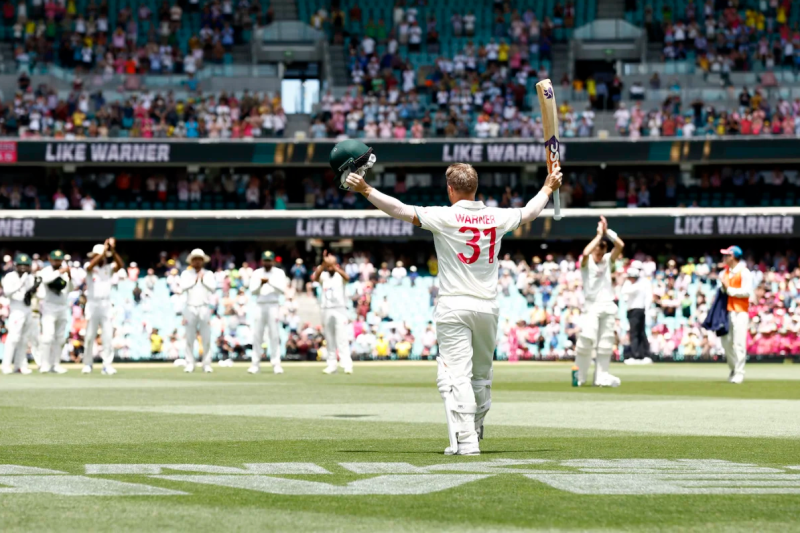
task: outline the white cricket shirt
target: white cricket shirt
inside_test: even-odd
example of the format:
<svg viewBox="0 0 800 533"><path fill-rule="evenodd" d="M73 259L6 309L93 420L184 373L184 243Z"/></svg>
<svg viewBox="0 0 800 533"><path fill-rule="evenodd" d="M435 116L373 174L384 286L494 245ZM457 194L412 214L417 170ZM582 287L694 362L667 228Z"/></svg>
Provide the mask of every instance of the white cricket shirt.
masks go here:
<svg viewBox="0 0 800 533"><path fill-rule="evenodd" d="M633 282L626 280L621 290L621 294L626 297L627 310L636 309L648 309L652 296L652 289L649 282L646 278L640 278Z"/></svg>
<svg viewBox="0 0 800 533"><path fill-rule="evenodd" d="M19 274L15 271L11 271L2 278L2 285L5 296L9 298L10 302L10 309L15 310L20 309L29 311L30 307L24 304L24 299L25 293L33 287L34 281L34 275L30 273Z"/></svg>
<svg viewBox="0 0 800 533"><path fill-rule="evenodd" d="M611 261L610 263L611 251L602 256L601 262L596 262L590 253L586 265L581 267L581 274L582 278L586 309L593 308L607 312L616 312L616 305L614 301L614 291L611 273Z"/></svg>
<svg viewBox="0 0 800 533"><path fill-rule="evenodd" d="M198 272L191 267L189 267L181 273L180 280L181 289L186 295L186 305L194 307L206 306L211 304L211 298L216 288L216 280L213 272L203 269L201 271L202 276L200 282L197 282Z"/></svg>
<svg viewBox="0 0 800 533"><path fill-rule="evenodd" d="M87 301L109 300L113 283L112 279L114 272L114 263L107 263L103 265L98 265L93 268L91 272L87 272L86 285L87 286L86 293Z"/></svg>
<svg viewBox="0 0 800 533"><path fill-rule="evenodd" d="M44 292L43 301L49 306L60 308L66 307L69 303L68 296L72 289L72 283L66 273L60 273L49 264L39 272L42 282L41 287L44 287ZM67 284L65 288L59 293L58 293L46 286L59 277L63 279Z"/></svg>
<svg viewBox="0 0 800 533"><path fill-rule="evenodd" d="M256 300L258 304L278 304L280 295L287 285L287 278L285 272L280 268L273 266L269 272L262 267L255 270L251 275L249 287L252 294L256 295ZM269 283L262 283L263 277L269 277Z"/></svg>
<svg viewBox="0 0 800 533"><path fill-rule="evenodd" d="M508 232L517 229L521 222L521 209L495 208L486 207L483 202L462 200L451 206L415 207L415 212L423 228L432 232L439 265L439 297L465 296L495 302L497 294L499 255L502 237Z"/></svg>
<svg viewBox="0 0 800 533"><path fill-rule="evenodd" d="M319 277L319 282L322 288L322 295L321 308L325 309L340 308L346 307L345 302L345 296L344 287L345 283L343 277L337 272L332 273L324 270Z"/></svg>

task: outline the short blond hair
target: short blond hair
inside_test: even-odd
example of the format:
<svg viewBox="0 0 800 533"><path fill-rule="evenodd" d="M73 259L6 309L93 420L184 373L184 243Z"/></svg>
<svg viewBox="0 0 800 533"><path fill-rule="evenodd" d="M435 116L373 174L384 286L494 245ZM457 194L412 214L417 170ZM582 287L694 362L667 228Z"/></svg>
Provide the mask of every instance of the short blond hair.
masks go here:
<svg viewBox="0 0 800 533"><path fill-rule="evenodd" d="M446 174L446 183L455 191L460 193L473 194L477 191L478 183L478 176L476 171L472 165L465 163L456 163L448 167Z"/></svg>

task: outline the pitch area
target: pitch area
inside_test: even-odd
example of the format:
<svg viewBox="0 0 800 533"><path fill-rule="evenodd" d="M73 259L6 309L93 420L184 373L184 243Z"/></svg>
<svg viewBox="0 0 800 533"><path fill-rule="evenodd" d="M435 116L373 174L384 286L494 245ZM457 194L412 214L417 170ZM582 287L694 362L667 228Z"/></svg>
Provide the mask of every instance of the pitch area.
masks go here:
<svg viewBox="0 0 800 533"><path fill-rule="evenodd" d="M800 525L800 365L750 365L744 386L728 385L725 365L664 365L611 368L624 382L620 389L571 388L569 364L497 364L492 405L481 457L446 457L441 453L447 444L443 407L436 390L434 364L370 364L357 365L355 375L322 375L322 365L286 365L285 375L247 375L245 365L186 375L179 368L120 365L118 376L81 376L75 368L68 374L0 377L0 522L4 531L167 531L492 531L499 530L576 531L796 531Z"/></svg>

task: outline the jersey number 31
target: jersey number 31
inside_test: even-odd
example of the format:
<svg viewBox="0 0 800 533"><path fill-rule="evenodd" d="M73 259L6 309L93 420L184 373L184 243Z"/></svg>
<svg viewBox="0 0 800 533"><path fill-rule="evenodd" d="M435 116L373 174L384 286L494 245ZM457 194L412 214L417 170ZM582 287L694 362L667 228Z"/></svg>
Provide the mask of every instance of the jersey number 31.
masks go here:
<svg viewBox="0 0 800 533"><path fill-rule="evenodd" d="M478 260L481 253L481 249L478 243L482 234L490 237L489 254L489 263L493 263L495 256L496 234L496 228L487 228L482 231L477 228L464 226L459 229L460 233L472 232L472 238L466 243L472 250L472 255L468 257L461 253L457 254L459 259L463 264L473 264Z"/></svg>

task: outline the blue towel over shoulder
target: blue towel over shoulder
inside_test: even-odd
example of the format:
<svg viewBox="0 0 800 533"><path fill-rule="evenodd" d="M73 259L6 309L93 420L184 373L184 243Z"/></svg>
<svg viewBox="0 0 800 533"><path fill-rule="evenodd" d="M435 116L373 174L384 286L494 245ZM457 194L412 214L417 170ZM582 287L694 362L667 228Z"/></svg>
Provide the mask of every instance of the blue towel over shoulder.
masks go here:
<svg viewBox="0 0 800 533"><path fill-rule="evenodd" d="M716 295L709 311L702 325L704 329L712 331L718 336L724 336L728 334L729 330L729 317L727 309L728 296L727 295L721 288Z"/></svg>

